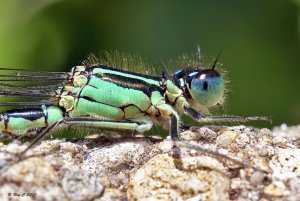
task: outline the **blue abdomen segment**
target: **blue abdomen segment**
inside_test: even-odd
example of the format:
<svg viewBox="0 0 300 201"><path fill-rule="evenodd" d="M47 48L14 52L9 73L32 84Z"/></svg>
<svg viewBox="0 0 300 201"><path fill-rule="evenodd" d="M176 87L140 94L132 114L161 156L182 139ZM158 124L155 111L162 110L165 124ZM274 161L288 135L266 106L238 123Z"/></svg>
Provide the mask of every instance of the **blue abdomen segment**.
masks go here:
<svg viewBox="0 0 300 201"><path fill-rule="evenodd" d="M58 107L54 106L46 106L44 105L40 108L29 108L9 110L4 112L0 113L0 129L2 133L14 136L21 136L25 135L28 137L33 137L37 135L40 131L49 126L62 119L63 118L63 114L62 110Z"/></svg>

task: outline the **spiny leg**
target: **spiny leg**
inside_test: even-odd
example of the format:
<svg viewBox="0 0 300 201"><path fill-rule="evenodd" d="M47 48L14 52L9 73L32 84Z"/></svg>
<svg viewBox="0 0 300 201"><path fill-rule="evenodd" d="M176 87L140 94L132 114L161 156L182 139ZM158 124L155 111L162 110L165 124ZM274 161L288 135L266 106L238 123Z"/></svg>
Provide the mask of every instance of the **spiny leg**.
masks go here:
<svg viewBox="0 0 300 201"><path fill-rule="evenodd" d="M136 118L128 120L122 120L118 121L114 120L100 119L89 117L75 117L71 118L65 118L64 120L64 124L67 125L90 128L108 128L122 130L135 131L141 133L142 133L151 129L153 124L150 118L144 117Z"/></svg>
<svg viewBox="0 0 300 201"><path fill-rule="evenodd" d="M41 131L31 144L21 153L23 155L30 149L40 142L44 137L59 125L72 125L81 127L92 128L107 128L118 129L122 130L135 131L141 133L151 129L153 124L150 118L145 117L137 118L129 120L118 121L110 120L99 119L91 117L74 117L72 118L65 118L55 123Z"/></svg>
<svg viewBox="0 0 300 201"><path fill-rule="evenodd" d="M237 123L239 122L258 121L270 121L272 120L268 117L263 116L251 117L230 116L206 116L197 111L192 108L188 106L184 106L184 110L185 114L191 117L195 120L201 123L212 123L231 122Z"/></svg>
<svg viewBox="0 0 300 201"><path fill-rule="evenodd" d="M25 154L28 150L32 148L36 145L48 134L60 124L61 124L63 120L59 120L61 121L58 121L50 126L44 129L39 133L38 134L38 135L29 145L25 150L21 152L21 156Z"/></svg>
<svg viewBox="0 0 300 201"><path fill-rule="evenodd" d="M178 120L177 115L172 114L171 117L170 122L170 126L169 135L170 135L172 140L176 146L180 147L184 147L190 149L199 151L215 156L215 157L225 159L241 166L247 166L244 163L236 159L232 158L228 156L204 147L200 145L194 145L181 139L180 138L178 134L179 121Z"/></svg>
<svg viewBox="0 0 300 201"><path fill-rule="evenodd" d="M248 165L247 164L223 154L219 153L216 151L211 150L200 145L194 145L184 141L179 138L178 131L179 123L177 115L172 114L170 122L170 134L171 138L177 146L196 150L201 151L219 158L223 158L227 160L231 161L244 167ZM228 116L210 116L208 117L200 113L192 108L188 106L184 106L184 112L189 116L201 123L207 123L234 122L243 122L261 120L266 121L270 121L270 117L250 117Z"/></svg>

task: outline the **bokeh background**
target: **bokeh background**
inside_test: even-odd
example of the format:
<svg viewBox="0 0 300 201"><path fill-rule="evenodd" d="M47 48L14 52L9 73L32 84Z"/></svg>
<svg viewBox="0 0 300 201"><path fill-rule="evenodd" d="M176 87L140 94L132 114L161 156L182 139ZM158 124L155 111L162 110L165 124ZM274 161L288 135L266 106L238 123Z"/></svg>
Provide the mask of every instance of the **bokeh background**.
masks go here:
<svg viewBox="0 0 300 201"><path fill-rule="evenodd" d="M54 0L0 0L0 67L16 67L55 71L68 71L72 66L77 65L91 52L97 52L101 50L114 50L136 52L154 62L177 57L182 54L196 51L196 47L200 43L203 54L209 57L215 57L219 51L223 50L220 61L222 62L231 82L226 107L226 113L245 116L267 115L272 117L274 125L264 124L269 127L283 123L290 125L300 124L300 76L299 53L299 7L300 3L296 0L239 0L226 1L218 0L197 0L185 1L173 0L131 1Z"/></svg>

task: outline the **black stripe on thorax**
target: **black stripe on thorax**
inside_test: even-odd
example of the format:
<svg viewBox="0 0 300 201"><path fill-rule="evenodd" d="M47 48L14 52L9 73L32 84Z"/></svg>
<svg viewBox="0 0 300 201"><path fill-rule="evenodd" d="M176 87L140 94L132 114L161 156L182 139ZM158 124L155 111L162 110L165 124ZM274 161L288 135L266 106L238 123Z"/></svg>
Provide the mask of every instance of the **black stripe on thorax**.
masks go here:
<svg viewBox="0 0 300 201"><path fill-rule="evenodd" d="M113 71L120 72L125 74L129 74L137 76L148 79L151 79L157 81L162 81L162 77L158 76L154 76L142 74L133 72L120 69L107 66L103 65L98 65L94 66L90 66L86 68L86 71L91 72L96 68L100 68Z"/></svg>
<svg viewBox="0 0 300 201"><path fill-rule="evenodd" d="M79 103L79 100L82 99L87 100L87 101L101 104L106 105L112 107L118 107L116 106L105 103L97 101L90 97L86 96L82 96L78 99L77 103ZM123 119L125 119L125 113L124 109L129 106L133 106L137 108L141 113L145 113L145 111L143 111L137 106L133 104L125 104L127 105L123 105L119 107L117 108L119 108L123 111L124 115ZM147 111L150 106L145 110Z"/></svg>
<svg viewBox="0 0 300 201"><path fill-rule="evenodd" d="M149 97L151 97L151 93L154 91L156 91L160 92L160 93L163 97L165 92L165 89L153 84L150 84L142 80L136 79L114 74L99 74L101 73L93 75L105 81L107 81L115 84L121 87L126 88L133 89L137 90L142 91Z"/></svg>

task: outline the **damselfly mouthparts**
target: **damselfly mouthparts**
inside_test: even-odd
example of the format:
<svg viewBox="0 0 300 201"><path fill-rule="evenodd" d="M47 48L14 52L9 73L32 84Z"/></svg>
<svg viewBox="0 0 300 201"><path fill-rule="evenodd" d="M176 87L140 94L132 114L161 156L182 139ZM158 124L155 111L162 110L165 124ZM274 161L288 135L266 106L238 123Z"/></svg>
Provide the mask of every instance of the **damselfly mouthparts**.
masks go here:
<svg viewBox="0 0 300 201"><path fill-rule="evenodd" d="M45 72L39 71L1 68L0 81L0 95L7 96L17 96L26 97L28 101L15 102L9 101L0 103L1 106L9 106L22 107L16 109L0 112L0 129L3 134L14 137L35 137L34 141L24 150L23 154L49 133L59 127L68 126L91 128L99 128L116 129L142 133L151 129L154 123L161 123L169 129L169 135L176 145L198 150L237 162L233 159L213 151L189 143L180 139L178 134L181 115L187 115L199 122L204 123L233 122L243 122L255 120L265 120L269 118L262 117L216 116L206 115L204 111L211 107L222 104L224 95L225 83L223 77L216 69L217 60L209 67L197 61L197 66L188 63L184 66L180 66L181 70L169 75L163 72L160 76L154 76L123 70L111 65L107 56L104 62L72 67L71 72ZM29 101L36 98L40 101ZM129 58L121 58L122 62Z"/></svg>

